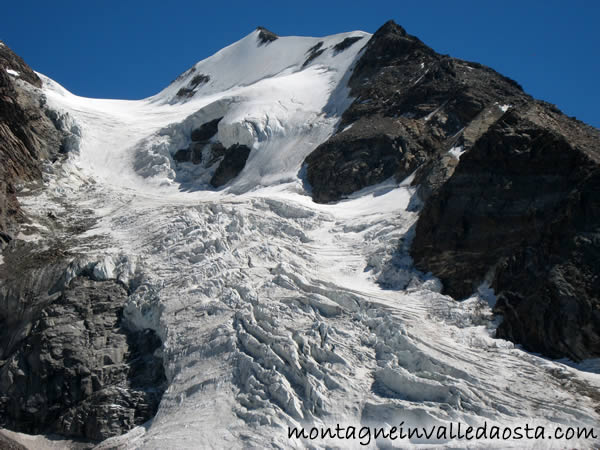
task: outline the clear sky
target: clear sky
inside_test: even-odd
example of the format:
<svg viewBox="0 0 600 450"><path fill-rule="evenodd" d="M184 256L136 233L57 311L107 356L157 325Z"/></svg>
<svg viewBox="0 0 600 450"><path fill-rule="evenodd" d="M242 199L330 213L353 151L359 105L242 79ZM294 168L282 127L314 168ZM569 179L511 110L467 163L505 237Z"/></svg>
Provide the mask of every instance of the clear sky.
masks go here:
<svg viewBox="0 0 600 450"><path fill-rule="evenodd" d="M364 0L360 2L342 1L208 1L182 2L159 0L93 0L17 1L3 3L0 37L36 70L51 77L76 94L90 97L137 99L155 94L191 65L248 34L259 24L281 35L320 36L355 30L373 32L387 20L393 19L438 52L485 64L518 81L529 94L555 104L567 114L600 128L598 105L600 98L600 0L496 1L492 0L462 1L388 1Z"/></svg>

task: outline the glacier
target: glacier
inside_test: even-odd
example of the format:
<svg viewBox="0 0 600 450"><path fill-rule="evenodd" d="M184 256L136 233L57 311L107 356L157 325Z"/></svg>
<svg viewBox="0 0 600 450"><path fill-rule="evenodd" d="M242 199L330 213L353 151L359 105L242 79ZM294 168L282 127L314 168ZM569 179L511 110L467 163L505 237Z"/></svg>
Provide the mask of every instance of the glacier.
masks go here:
<svg viewBox="0 0 600 450"><path fill-rule="evenodd" d="M63 223L91 220L96 224L82 235L74 251L87 256L73 263L72 276L82 267L92 267L96 279L118 279L133 288L124 312L130 327L154 330L163 340L162 352L168 384L154 420L123 435L106 440L96 448L245 448L249 447L302 448L362 447L359 441L288 439L288 427L342 426L428 426L454 423L557 427L598 425L597 405L580 391L600 388L600 361L553 361L524 351L510 342L492 338L498 320L492 316L493 292L484 285L470 298L460 303L442 294L440 281L415 269L407 251L418 215L416 192L409 182L386 181L332 205L312 202L301 165L308 154L335 132L341 115L352 101L345 83L370 34L358 31L321 38L285 37L261 45L257 30L190 69L157 95L138 101L92 99L75 96L46 76L41 92L74 136L68 160L47 171L44 187L19 198L33 222L24 238L44 241L50 231L35 226L35 218L52 213ZM189 142L190 130L220 116L217 137L226 146L242 143L252 149L242 173L222 189L209 187L204 168L180 168L172 156ZM564 448L566 441L467 441L447 439L432 444L451 447ZM370 441L369 447L395 445L431 448L432 442L416 439L399 442ZM176 94L200 73L208 78L184 98ZM340 53L332 47L349 36L362 38ZM308 62L306 53L320 42L324 52ZM568 441L569 446L590 446L590 441Z"/></svg>

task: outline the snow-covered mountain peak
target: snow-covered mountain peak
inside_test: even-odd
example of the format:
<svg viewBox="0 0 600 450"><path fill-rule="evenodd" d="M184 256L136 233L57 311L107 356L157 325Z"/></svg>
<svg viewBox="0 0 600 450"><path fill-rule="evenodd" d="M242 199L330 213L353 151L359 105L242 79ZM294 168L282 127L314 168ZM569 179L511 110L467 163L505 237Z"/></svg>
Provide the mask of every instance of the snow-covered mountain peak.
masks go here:
<svg viewBox="0 0 600 450"><path fill-rule="evenodd" d="M141 101L112 101L88 99L74 96L50 80L45 80L49 102L58 110L71 111L86 137L83 141L77 163L93 176L121 186L143 186L147 189L184 186L186 190L211 189L226 185L232 193L240 193L285 182L300 183L299 172L306 156L335 132L341 116L352 101L349 95L348 82L353 65L371 36L367 33L356 31L319 38L307 37L279 37L263 28L258 28L245 37L193 66L157 95ZM227 150L242 146L247 158L240 162L243 171L218 183L213 178ZM200 142L192 138L193 131L214 121L214 133ZM123 137L122 127L128 130L127 139Z"/></svg>
<svg viewBox="0 0 600 450"><path fill-rule="evenodd" d="M360 31L337 34L321 38L292 36L280 37L260 26L243 38L191 67L157 95L138 101L87 99L73 95L53 81L42 76L49 103L57 110L71 113L84 135L75 163L92 176L116 185L154 189L156 194L184 186L186 190L213 189L215 184L209 182L223 157L222 150L216 149L214 145L228 149L238 145L244 146L249 154L242 173L226 184L231 192L239 193L284 182L299 182L299 174L303 161L310 152L333 134L342 114L352 101L347 85L351 69L371 35ZM218 119L217 133L200 148L191 135L195 129ZM192 153L192 143L197 154L193 162L181 162L175 156L180 150L187 149ZM201 152L204 156L202 165L197 165Z"/></svg>
<svg viewBox="0 0 600 450"><path fill-rule="evenodd" d="M199 62L182 74L171 84L151 99L163 103L176 103L186 101L193 97L204 96L228 90L234 87L246 86L266 78L285 75L303 70L315 65L320 65L333 70L345 70L371 35L361 31L337 34L321 38L292 36L280 37L262 27L258 28L238 41L224 48L213 55Z"/></svg>

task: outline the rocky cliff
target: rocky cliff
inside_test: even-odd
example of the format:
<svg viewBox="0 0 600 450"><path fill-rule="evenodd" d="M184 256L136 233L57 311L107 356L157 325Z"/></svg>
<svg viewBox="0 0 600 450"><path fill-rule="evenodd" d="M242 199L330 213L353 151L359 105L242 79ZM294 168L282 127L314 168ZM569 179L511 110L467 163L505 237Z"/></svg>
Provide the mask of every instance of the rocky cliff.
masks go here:
<svg viewBox="0 0 600 450"><path fill-rule="evenodd" d="M393 22L388 22L373 35L355 66L349 82L354 101L342 116L338 132L306 158L306 171L315 202L334 202L360 189L394 176L399 181L413 174L419 201L412 204L425 204L417 225L411 252L417 267L442 279L444 292L459 300L469 296L484 281L491 283L499 297L495 311L504 317L497 336L525 345L527 349L555 357L567 356L576 359L600 355L600 313L598 284L600 277L598 203L598 160L600 152L600 132L564 115L552 105L532 100L515 82L484 66L438 54Z"/></svg>
<svg viewBox="0 0 600 450"><path fill-rule="evenodd" d="M417 266L440 277L448 294L458 299L469 296L484 279L493 285L498 296L496 311L505 317L497 335L523 344L528 349L556 357L567 356L576 359L600 355L600 194L600 132L565 116L548 104L537 102L519 108L512 108L463 155L451 178L427 201L417 224L412 253Z"/></svg>
<svg viewBox="0 0 600 450"><path fill-rule="evenodd" d="M33 434L53 432L61 435L98 441L117 435L145 422L154 415L166 381L160 358L153 354L161 345L160 339L151 331L131 331L122 325L122 309L128 292L115 281L96 281L83 275L75 279L44 305L34 321L30 322L22 340L14 340L4 353L5 362L0 371L0 389L3 395L0 401L0 413L5 427Z"/></svg>
<svg viewBox="0 0 600 450"><path fill-rule="evenodd" d="M6 244L11 238L11 234L16 231L18 221L22 218L15 194L19 182L41 180L41 163L42 159L53 158L58 153L63 137L45 114L41 97L34 94L35 88L41 87L41 80L24 62L24 61L5 45L0 42L0 234L0 244Z"/></svg>
<svg viewBox="0 0 600 450"><path fill-rule="evenodd" d="M337 133L311 153L306 160L307 178L313 189L313 199L318 202L336 201L353 192L391 177L401 180L455 146L468 148L481 133L502 114L502 106L525 103L530 99L515 82L481 65L438 54L398 25L391 21L383 25L367 43L349 78L350 93L355 99L351 106L344 112Z"/></svg>

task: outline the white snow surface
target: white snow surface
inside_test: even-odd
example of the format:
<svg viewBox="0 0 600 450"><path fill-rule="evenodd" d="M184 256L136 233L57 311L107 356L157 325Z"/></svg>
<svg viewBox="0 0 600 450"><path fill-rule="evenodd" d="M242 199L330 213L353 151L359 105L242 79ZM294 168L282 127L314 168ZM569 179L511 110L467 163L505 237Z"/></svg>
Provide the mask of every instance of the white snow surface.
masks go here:
<svg viewBox="0 0 600 450"><path fill-rule="evenodd" d="M452 147L449 151L449 153L457 159L460 159L461 155L465 153L463 146L455 146L457 147Z"/></svg>
<svg viewBox="0 0 600 450"><path fill-rule="evenodd" d="M193 97L180 102L175 95L193 74L187 73L156 96L140 101L105 100L76 97L45 76L43 91L50 106L61 113L66 128L73 132L74 144L68 161L48 175L45 190L20 198L32 218L52 211L65 223L90 217L96 224L80 238L79 252L86 257L74 262L68 280L82 267L91 267L97 279L119 279L135 288L124 310L129 326L154 329L164 341L162 352L169 385L155 418L144 426L100 444L99 448L135 448L360 447L359 441L288 440L287 426L351 426L438 425L456 422L477 426L485 422L507 426L595 426L598 434L598 405L585 392L600 389L600 376L587 366L550 361L492 337L497 323L492 316L493 292L485 286L461 303L441 294L441 282L414 269L407 251L418 214L408 210L415 188L390 180L333 205L313 204L300 178L302 160L332 133L349 102L346 80L369 35L358 31L324 38L283 37L266 45L257 45L257 31L194 66L195 72L211 76ZM217 137L224 143L246 143L252 150L245 170L222 190L209 189L204 182L182 181L171 154L188 144L192 128L222 115ZM591 446L591 441L464 441L448 439L435 446L496 448ZM348 36L365 37L337 56L330 48ZM327 51L303 68L308 49L322 40ZM427 447L428 442L403 440L387 444Z"/></svg>
<svg viewBox="0 0 600 450"><path fill-rule="evenodd" d="M7 67L6 72L9 74L13 76L17 77L21 74L18 71L8 68Z"/></svg>

